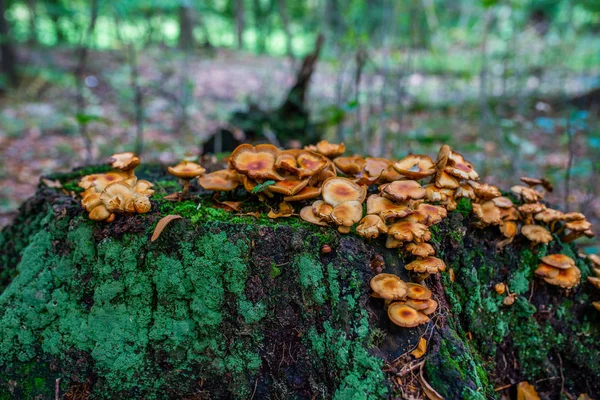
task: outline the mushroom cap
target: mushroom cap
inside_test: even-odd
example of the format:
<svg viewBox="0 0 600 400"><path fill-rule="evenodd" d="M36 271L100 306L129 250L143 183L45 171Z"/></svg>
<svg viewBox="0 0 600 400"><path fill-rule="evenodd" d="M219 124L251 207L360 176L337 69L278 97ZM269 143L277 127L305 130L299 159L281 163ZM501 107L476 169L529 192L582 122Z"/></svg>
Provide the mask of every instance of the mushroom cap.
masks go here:
<svg viewBox="0 0 600 400"><path fill-rule="evenodd" d="M547 223L549 222L562 220L564 215L561 211L556 210L547 208L547 209L541 212L536 214L534 218L537 220L542 221Z"/></svg>
<svg viewBox="0 0 600 400"><path fill-rule="evenodd" d="M317 143L315 147L315 151L329 158L333 158L341 156L345 152L346 148L345 144L343 142L338 144L328 142L327 140L322 140Z"/></svg>
<svg viewBox="0 0 600 400"><path fill-rule="evenodd" d="M494 290L495 290L497 294L504 294L506 290L506 285L502 282L501 282L494 285Z"/></svg>
<svg viewBox="0 0 600 400"><path fill-rule="evenodd" d="M414 211L414 212L405 218L406 221L411 221L421 223L427 226L435 225L440 222L447 217L447 210L443 207L425 203L420 203Z"/></svg>
<svg viewBox="0 0 600 400"><path fill-rule="evenodd" d="M143 194L147 196L151 196L155 191L151 188L155 185L154 184L146 180L137 180L137 181L133 186L134 191L137 193Z"/></svg>
<svg viewBox="0 0 600 400"><path fill-rule="evenodd" d="M492 199L495 205L501 208L508 208L513 207L513 202L507 197L503 196L499 196Z"/></svg>
<svg viewBox="0 0 600 400"><path fill-rule="evenodd" d="M513 207L509 208L502 208L500 209L501 217L503 221L519 221L521 218L521 216L517 209Z"/></svg>
<svg viewBox="0 0 600 400"><path fill-rule="evenodd" d="M495 186L487 184L481 184L477 182L473 181L468 182L473 188L474 192L477 197L483 200L491 200L497 197L502 196L500 190Z"/></svg>
<svg viewBox="0 0 600 400"><path fill-rule="evenodd" d="M235 170L227 169L223 169L202 176L198 178L198 182L203 188L207 190L218 191L230 191L236 189L240 182L241 176Z"/></svg>
<svg viewBox="0 0 600 400"><path fill-rule="evenodd" d="M446 270L446 264L440 259L432 256L424 258L415 260L410 263L405 265L406 270L414 271L420 273L436 273Z"/></svg>
<svg viewBox="0 0 600 400"><path fill-rule="evenodd" d="M556 268L561 269L567 269L575 266L575 261L571 258L563 254L551 254L541 258L542 262Z"/></svg>
<svg viewBox="0 0 600 400"><path fill-rule="evenodd" d="M295 172L298 168L298 164L296 159L299 153L299 149L291 149L285 150L279 152L276 159L275 164L276 169L282 169L291 172Z"/></svg>
<svg viewBox="0 0 600 400"><path fill-rule="evenodd" d="M328 226L327 222L324 221L316 215L314 214L312 206L306 206L301 209L300 213L300 217L305 221L316 225L323 226Z"/></svg>
<svg viewBox="0 0 600 400"><path fill-rule="evenodd" d="M454 197L454 189L440 188L431 183L424 186L423 185L423 189L425 189L426 193L425 199L429 201L436 202L447 202L450 198Z"/></svg>
<svg viewBox="0 0 600 400"><path fill-rule="evenodd" d="M429 156L425 155L412 154L394 163L393 168L401 175L413 179L421 179L433 175L436 171L434 162Z"/></svg>
<svg viewBox="0 0 600 400"><path fill-rule="evenodd" d="M563 219L568 222L581 220L585 220L586 218L584 214L577 212L569 212L564 214L563 215Z"/></svg>
<svg viewBox="0 0 600 400"><path fill-rule="evenodd" d="M134 195L134 203L133 201L134 208L137 213L146 213L150 211L151 207L151 203L148 197L144 195L140 194L136 194L138 195Z"/></svg>
<svg viewBox="0 0 600 400"><path fill-rule="evenodd" d="M297 168L296 173L300 178L310 177L318 175L328 164L328 160L323 155L313 152L303 150L297 157L298 170Z"/></svg>
<svg viewBox="0 0 600 400"><path fill-rule="evenodd" d="M440 149L437 154L435 168L439 171L443 170L446 166L451 152L451 147L445 144L440 147Z"/></svg>
<svg viewBox="0 0 600 400"><path fill-rule="evenodd" d="M379 189L382 195L396 201L405 201L409 199L417 200L426 196L426 192L417 181L411 180L404 180L402 181L396 181L381 185Z"/></svg>
<svg viewBox="0 0 600 400"><path fill-rule="evenodd" d="M475 193L473 189L470 185L466 184L460 184L458 188L456 188L455 197L456 198L464 198L475 199L476 197Z"/></svg>
<svg viewBox="0 0 600 400"><path fill-rule="evenodd" d="M426 309L431 306L430 301L431 299L418 300L416 299L407 298L404 302L406 305L418 311L422 311Z"/></svg>
<svg viewBox="0 0 600 400"><path fill-rule="evenodd" d="M356 175L362 172L366 164L366 160L362 157L358 156L350 156L346 157L339 157L334 159L333 161L336 167L346 175Z"/></svg>
<svg viewBox="0 0 600 400"><path fill-rule="evenodd" d="M386 273L382 273L373 277L370 281L370 286L376 297L377 297L389 300L400 300L404 298L408 290L407 284L396 275Z"/></svg>
<svg viewBox="0 0 600 400"><path fill-rule="evenodd" d="M521 177L520 180L524 183L533 188L534 187L540 185L545 189L550 192L554 191L553 190L553 185L547 179L543 178L539 178Z"/></svg>
<svg viewBox="0 0 600 400"><path fill-rule="evenodd" d="M378 214L385 220L392 218L402 218L412 213L413 212L408 206L404 205L399 205L387 198L374 194L367 197L367 214Z"/></svg>
<svg viewBox="0 0 600 400"><path fill-rule="evenodd" d="M556 268L544 263L540 263L535 271L534 270L535 275L546 278L555 278L559 275L560 269Z"/></svg>
<svg viewBox="0 0 600 400"><path fill-rule="evenodd" d="M513 221L503 221L501 225L500 226L500 230L506 238L510 238L515 237L518 232L518 225Z"/></svg>
<svg viewBox="0 0 600 400"><path fill-rule="evenodd" d="M448 158L447 163L444 169L449 174L462 179L469 180L475 180L479 179L479 175L475 170L472 164L465 159L464 156L459 153L454 151L450 151Z"/></svg>
<svg viewBox="0 0 600 400"><path fill-rule="evenodd" d="M364 167L364 171L371 177L378 177L386 170L392 166L391 161L385 158L381 158L367 157L365 160L366 163Z"/></svg>
<svg viewBox="0 0 600 400"><path fill-rule="evenodd" d="M517 400L541 400L535 389L533 385L529 384L527 381L520 382L517 387Z"/></svg>
<svg viewBox="0 0 600 400"><path fill-rule="evenodd" d="M486 201L480 204L473 204L472 207L473 213L477 216L479 220L486 224L495 224L499 225L502 223L501 214L501 209L492 201Z"/></svg>
<svg viewBox="0 0 600 400"><path fill-rule="evenodd" d="M333 211L333 206L330 205L321 200L316 200L312 205L313 213L319 218L327 222L331 221L331 214Z"/></svg>
<svg viewBox="0 0 600 400"><path fill-rule="evenodd" d="M563 288L569 289L579 284L581 276L580 270L576 266L566 269L560 269L559 273L556 277L552 278L543 278L546 282L550 284L559 286Z"/></svg>
<svg viewBox="0 0 600 400"><path fill-rule="evenodd" d="M357 234L368 239L372 239L378 237L380 233L386 233L388 229L381 217L377 215L366 215L360 222L356 230Z"/></svg>
<svg viewBox="0 0 600 400"><path fill-rule="evenodd" d="M107 208L107 207L101 204L97 206L90 212L88 216L90 220L98 221L102 221L108 219L111 215L110 211Z"/></svg>
<svg viewBox="0 0 600 400"><path fill-rule="evenodd" d="M428 301L427 299L428 305L429 306L421 311L421 312L426 315L430 315L434 313L437 309L438 307L438 303L437 301L433 299L429 299Z"/></svg>
<svg viewBox="0 0 600 400"><path fill-rule="evenodd" d="M422 300L431 299L432 295L431 291L426 287L422 285L415 283L407 283L407 297L418 300Z"/></svg>
<svg viewBox="0 0 600 400"><path fill-rule="evenodd" d="M102 204L101 197L101 193L93 192L94 193L89 193L89 194L82 198L81 203L83 208L88 212L90 212L95 208L101 204Z"/></svg>
<svg viewBox="0 0 600 400"><path fill-rule="evenodd" d="M526 238L535 243L550 243L553 239L551 233L545 228L541 226L537 225L526 225L522 227L521 232Z"/></svg>
<svg viewBox="0 0 600 400"><path fill-rule="evenodd" d="M291 196L296 194L305 187L306 187L308 183L308 178L303 180L288 180L278 181L274 184L269 186L269 191L286 195L287 196Z"/></svg>
<svg viewBox="0 0 600 400"><path fill-rule="evenodd" d="M340 177L334 177L326 180L322 186L322 192L324 201L335 207L345 202L356 201L360 203L364 201L366 194L366 189L349 179Z"/></svg>
<svg viewBox="0 0 600 400"><path fill-rule="evenodd" d="M596 254L590 254L589 256L588 254L588 259L592 262L595 267L600 267L600 256Z"/></svg>
<svg viewBox="0 0 600 400"><path fill-rule="evenodd" d="M283 197L284 201L289 202L306 200L316 198L321 194L321 188L317 188L309 186L306 186L294 195Z"/></svg>
<svg viewBox="0 0 600 400"><path fill-rule="evenodd" d="M168 172L172 175L185 180L189 180L202 175L206 170L200 165L196 163L190 162L184 160L172 168L170 165L168 168Z"/></svg>
<svg viewBox="0 0 600 400"><path fill-rule="evenodd" d="M426 257L434 255L435 251L432 245L428 243L422 242L424 243L408 243L405 250L416 256L422 257Z"/></svg>
<svg viewBox="0 0 600 400"><path fill-rule="evenodd" d="M419 312L413 308L407 305L403 302L393 302L388 308L388 316L393 323L399 326L408 328L415 327L430 320L425 314Z"/></svg>
<svg viewBox="0 0 600 400"><path fill-rule="evenodd" d="M592 226L590 222L586 220L577 220L575 221L571 221L566 223L566 228L572 231L577 232L583 232L589 230Z"/></svg>
<svg viewBox="0 0 600 400"><path fill-rule="evenodd" d="M404 242L416 242L429 241L431 238L431 233L426 225L410 221L400 221L393 224L388 227L388 235L393 237L395 239Z"/></svg>
<svg viewBox="0 0 600 400"><path fill-rule="evenodd" d="M113 168L118 169L122 171L129 171L135 169L139 165L141 161L139 157L132 152L125 152L121 153L116 153L111 156L108 160L108 162Z"/></svg>
<svg viewBox="0 0 600 400"><path fill-rule="evenodd" d="M233 151L229 159L231 166L240 173L248 176L253 179L266 179L281 180L282 178L275 170L275 162L279 153L279 149L273 145L267 144L262 144L255 146L249 144L242 144Z"/></svg>
<svg viewBox="0 0 600 400"><path fill-rule="evenodd" d="M392 236L388 235L386 238L386 242L385 244L386 248L391 249L396 248L400 248L404 245L404 241L401 241L396 239Z"/></svg>
<svg viewBox="0 0 600 400"><path fill-rule="evenodd" d="M379 181L384 183L387 182L391 182L402 179L402 177L391 165L390 167L383 171L379 177Z"/></svg>
<svg viewBox="0 0 600 400"><path fill-rule="evenodd" d="M436 172L435 181L435 186L442 188L453 189L457 189L460 185L459 181L454 177L443 170Z"/></svg>
<svg viewBox="0 0 600 400"><path fill-rule="evenodd" d="M108 185L112 183L126 180L131 177L125 172L119 171L112 171L107 173L99 174L95 174L89 175L82 177L78 183L78 186L84 189L94 188L94 191L101 192Z"/></svg>
<svg viewBox="0 0 600 400"><path fill-rule="evenodd" d="M511 191L516 194L521 196L526 202L536 202L543 198L542 194L534 189L527 187L519 185L514 185L516 186L511 187Z"/></svg>
<svg viewBox="0 0 600 400"><path fill-rule="evenodd" d="M519 212L523 214L536 214L546 210L546 206L544 204L538 203L528 203L522 205L518 207Z"/></svg>
<svg viewBox="0 0 600 400"><path fill-rule="evenodd" d="M592 277L588 276L587 279L590 283L598 289L600 289L600 278L598 277Z"/></svg>
<svg viewBox="0 0 600 400"><path fill-rule="evenodd" d="M363 210L362 205L359 201L349 201L338 205L334 207L331 213L331 218L333 222L340 226L350 227L359 222L362 218L362 214Z"/></svg>

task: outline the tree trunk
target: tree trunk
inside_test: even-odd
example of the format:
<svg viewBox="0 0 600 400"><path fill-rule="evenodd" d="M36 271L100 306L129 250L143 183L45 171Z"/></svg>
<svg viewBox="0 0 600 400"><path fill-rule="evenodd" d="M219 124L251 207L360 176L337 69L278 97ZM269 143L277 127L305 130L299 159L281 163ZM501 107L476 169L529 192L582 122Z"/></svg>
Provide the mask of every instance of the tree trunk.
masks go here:
<svg viewBox="0 0 600 400"><path fill-rule="evenodd" d="M253 7L254 17L256 36L256 45L258 53L264 53L266 49L265 24L265 14L261 6L261 0L253 0Z"/></svg>
<svg viewBox="0 0 600 400"><path fill-rule="evenodd" d="M28 42L31 46L38 42L37 35L37 23L36 0L27 0L27 6L29 14L29 34Z"/></svg>
<svg viewBox="0 0 600 400"><path fill-rule="evenodd" d="M286 52L287 56L293 59L292 35L290 27L290 23L287 8L286 0L278 0L278 6L284 32L285 32L286 42Z"/></svg>
<svg viewBox="0 0 600 400"><path fill-rule="evenodd" d="M113 223L90 222L76 199L62 191L41 184L35 197L24 204L15 222L0 233L0 366L0 398L92 398L96 399L121 398L358 399L425 398L425 382L444 399L484 399L515 398L516 384L527 379L544 399L575 398L586 392L590 399L600 397L600 315L589 303L600 295L584 278L591 271L573 246L556 242L533 248L522 236L499 252L495 246L501 235L497 228L476 229L468 200L432 229L432 244L451 272L429 276L424 282L439 305L429 322L416 328L402 328L390 323L384 301L370 296L369 282L379 267L409 282L410 276L397 249L385 249L383 237L367 241L355 235L341 235L332 227L317 227L295 217L272 219L225 212L214 205L211 194L179 203L169 202L156 195L149 213L141 215L118 215ZM567 293L533 276L541 256L561 252L574 258L583 273L583 283ZM163 166L144 166L138 174L164 188L177 184ZM99 166L48 177L71 190L82 175L107 170ZM182 219L171 222L154 242L149 240L159 220L168 214L179 214ZM505 295L496 294L492 285L503 281L516 296L514 305L503 305ZM410 355L422 337L427 342L426 352L419 360ZM262 210L259 202L247 199L244 208ZM320 251L326 244L331 251Z"/></svg>
<svg viewBox="0 0 600 400"><path fill-rule="evenodd" d="M179 24L180 30L178 44L179 48L185 50L189 50L195 47L195 40L193 31L195 24L195 16L194 9L189 5L181 5L179 8Z"/></svg>
<svg viewBox="0 0 600 400"><path fill-rule="evenodd" d="M244 4L244 0L235 0L235 19L237 38L237 45L238 49L243 49L244 45L244 40L243 38L245 26Z"/></svg>
<svg viewBox="0 0 600 400"><path fill-rule="evenodd" d="M15 50L11 39L9 22L6 18L7 0L0 0L0 72L5 75L8 86L16 87L18 83L17 63Z"/></svg>

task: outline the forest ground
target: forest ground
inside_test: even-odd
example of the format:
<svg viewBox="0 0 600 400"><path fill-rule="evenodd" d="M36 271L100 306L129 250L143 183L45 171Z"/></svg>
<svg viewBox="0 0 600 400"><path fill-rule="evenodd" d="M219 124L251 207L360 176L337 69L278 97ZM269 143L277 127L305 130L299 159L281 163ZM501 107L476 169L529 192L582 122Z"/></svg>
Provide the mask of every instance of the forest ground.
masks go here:
<svg viewBox="0 0 600 400"><path fill-rule="evenodd" d="M345 129L347 143L352 151L400 159L409 152L434 155L440 143L447 143L468 156L488 182L507 188L517 183L520 175L543 176L554 182L556 189L547 199L555 205L564 206L565 171L572 155L572 164L568 207L570 211L582 211L593 221L600 219L600 202L598 198L598 138L597 117L586 113L571 113L559 103L553 93L542 85L528 98L511 96L510 89L500 98L488 98L487 103L492 112L490 116L482 117L481 104L477 96L478 76L463 78L454 76L412 73L402 79L406 94L397 110L380 110L377 93L385 83L377 71L365 74L358 97L364 106L356 111L356 104L341 100L337 89L342 75L342 92L351 90L352 70L340 75L338 65L331 62L320 62L310 88L308 104L325 137L335 141L337 130ZM18 57L29 65L34 65L18 89L0 98L0 227L10 222L19 204L34 193L40 176L101 160L114 152L132 149L135 135L134 113L129 71L122 52L90 52L86 93L86 113L95 117L88 127L93 139L93 161L86 157L84 142L78 132L72 71L73 49L22 49ZM185 55L171 49L157 47L145 52L139 61L139 78L144 100L144 161L174 162L184 156L198 154L200 143L218 127L226 123L231 112L255 103L266 109L275 107L283 98L294 81L295 65L289 59L222 50L201 50ZM357 133L364 125L372 126L374 118L383 129L374 128L370 149L361 149ZM576 79L568 85L576 95L583 87ZM574 130L573 143L569 152L567 126ZM345 117L341 128L337 128L339 112ZM594 248L596 242L581 243ZM492 82L490 91L495 92L496 83ZM518 81L512 83L515 95ZM555 78L545 76L544 83Z"/></svg>

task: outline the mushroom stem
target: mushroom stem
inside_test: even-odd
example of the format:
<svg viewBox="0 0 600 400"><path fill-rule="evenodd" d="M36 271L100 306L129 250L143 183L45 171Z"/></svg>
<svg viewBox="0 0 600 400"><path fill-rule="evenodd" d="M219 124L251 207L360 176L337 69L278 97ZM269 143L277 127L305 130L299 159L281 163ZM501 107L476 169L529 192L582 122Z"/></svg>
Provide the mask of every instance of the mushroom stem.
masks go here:
<svg viewBox="0 0 600 400"><path fill-rule="evenodd" d="M569 243L577 239L582 236L582 233L573 231L568 234L561 239L563 243Z"/></svg>
<svg viewBox="0 0 600 400"><path fill-rule="evenodd" d="M420 274L416 277L416 281L418 282L421 282L428 278L430 275L431 274L427 272L425 273Z"/></svg>
<svg viewBox="0 0 600 400"><path fill-rule="evenodd" d="M183 180L183 189L181 195L181 199L185 199L187 196L189 189L190 181L188 180Z"/></svg>
<svg viewBox="0 0 600 400"><path fill-rule="evenodd" d="M552 222L550 226L550 231L553 232L555 231L555 227L557 222L557 220L556 220L552 221Z"/></svg>
<svg viewBox="0 0 600 400"><path fill-rule="evenodd" d="M555 232L558 235L562 233L566 228L566 224L562 224L564 225Z"/></svg>

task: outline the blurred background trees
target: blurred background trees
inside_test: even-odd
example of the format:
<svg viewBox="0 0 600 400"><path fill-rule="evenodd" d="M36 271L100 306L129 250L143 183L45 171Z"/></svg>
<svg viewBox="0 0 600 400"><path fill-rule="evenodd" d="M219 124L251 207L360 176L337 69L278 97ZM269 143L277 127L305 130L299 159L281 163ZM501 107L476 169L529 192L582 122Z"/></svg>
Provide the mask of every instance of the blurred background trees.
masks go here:
<svg viewBox="0 0 600 400"><path fill-rule="evenodd" d="M253 127L255 139L285 142L323 137L346 142L351 151L397 159L411 152L431 153L443 142L459 148L477 163L483 175L495 176L495 183L514 182L519 173L544 176L554 181L558 199L570 209L600 214L598 179L600 167L600 130L598 122L600 75L600 2L591 0L296 0L120 0L0 0L0 195L0 211L10 215L18 202L31 193L41 173L93 162L118 150L143 151L146 160L172 161L201 153L201 145L224 128L236 135ZM281 113L305 56L314 51L319 33L325 40L303 102L311 124L289 127L290 114Z"/></svg>

